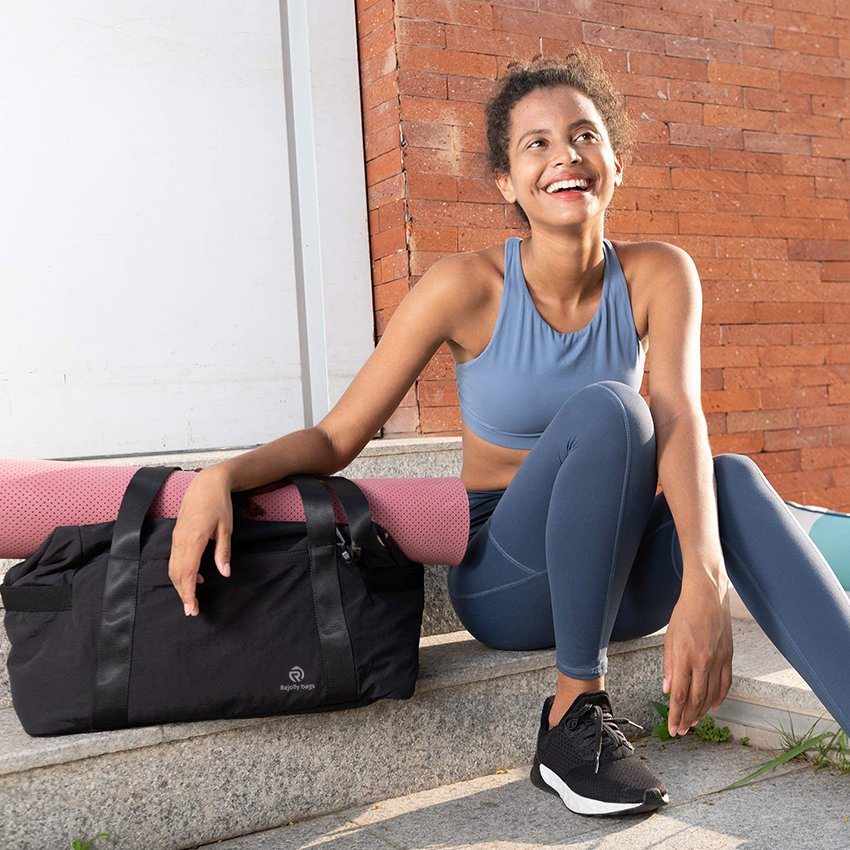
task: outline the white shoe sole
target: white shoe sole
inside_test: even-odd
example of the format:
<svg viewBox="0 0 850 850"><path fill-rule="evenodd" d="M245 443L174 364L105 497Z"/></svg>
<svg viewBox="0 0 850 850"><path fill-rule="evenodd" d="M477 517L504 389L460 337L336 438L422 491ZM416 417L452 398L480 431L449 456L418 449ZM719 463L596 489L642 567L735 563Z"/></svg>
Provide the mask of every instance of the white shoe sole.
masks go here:
<svg viewBox="0 0 850 850"><path fill-rule="evenodd" d="M600 816L651 811L669 803L669 793L660 795L657 789L648 789L641 802L622 803L601 801L585 797L572 790L553 770L541 764L536 759L531 774L532 782L538 787L558 796L569 810L578 814Z"/></svg>

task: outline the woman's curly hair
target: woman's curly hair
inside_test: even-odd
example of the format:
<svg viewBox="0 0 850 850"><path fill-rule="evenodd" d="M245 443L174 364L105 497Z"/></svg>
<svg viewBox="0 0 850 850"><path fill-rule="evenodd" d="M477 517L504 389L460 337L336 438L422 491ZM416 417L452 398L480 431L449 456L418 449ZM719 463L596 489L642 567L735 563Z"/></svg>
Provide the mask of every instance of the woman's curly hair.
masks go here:
<svg viewBox="0 0 850 850"><path fill-rule="evenodd" d="M494 175L510 174L509 141L511 115L514 105L526 95L537 89L566 85L576 89L593 101L605 124L613 151L622 155L624 163L630 159L637 140L637 127L627 111L623 101L608 75L600 59L582 44L563 59L539 54L527 61L516 59L507 64L507 74L499 90L486 104L486 116L488 147L488 165ZM515 206L526 225L530 223L522 207L516 201Z"/></svg>

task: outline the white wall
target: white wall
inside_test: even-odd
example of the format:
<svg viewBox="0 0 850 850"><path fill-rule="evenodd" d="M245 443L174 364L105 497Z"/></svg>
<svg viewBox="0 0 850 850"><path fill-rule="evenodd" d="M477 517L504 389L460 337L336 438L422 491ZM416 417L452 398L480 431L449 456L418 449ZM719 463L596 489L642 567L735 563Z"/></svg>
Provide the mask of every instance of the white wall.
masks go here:
<svg viewBox="0 0 850 850"><path fill-rule="evenodd" d="M371 297L363 172L353 5L344 0L294 1L279 9L277 0L36 0L3 4L0 32L0 419L0 456L43 458L92 457L257 445L318 420L336 400L373 348ZM335 134L333 169L347 168L352 181L337 198L343 228L334 244L323 231L323 159L310 140L319 121ZM310 66L336 66L340 96L317 106L302 93L329 94L310 75ZM344 322L356 324L350 345L328 359L328 337ZM344 21L336 33L319 33L315 16L329 6ZM290 50L292 24L300 25L304 43Z"/></svg>

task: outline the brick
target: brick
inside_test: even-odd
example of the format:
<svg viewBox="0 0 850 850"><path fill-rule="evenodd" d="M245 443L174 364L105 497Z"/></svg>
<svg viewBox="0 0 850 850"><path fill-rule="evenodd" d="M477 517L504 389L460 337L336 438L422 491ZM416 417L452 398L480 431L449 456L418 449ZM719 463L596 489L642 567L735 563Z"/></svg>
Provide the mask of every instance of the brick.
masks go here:
<svg viewBox="0 0 850 850"><path fill-rule="evenodd" d="M811 150L811 140L808 136L785 133L781 135L750 130L743 130L743 145L747 150L767 152L802 154L809 154Z"/></svg>
<svg viewBox="0 0 850 850"><path fill-rule="evenodd" d="M850 324L840 323L825 323L819 324L793 326L793 345L806 345L835 342L844 343L850 342Z"/></svg>
<svg viewBox="0 0 850 850"><path fill-rule="evenodd" d="M756 411L738 411L726 413L727 431L731 433L739 431L760 430L767 431L780 428L792 428L798 425L797 410L785 409L769 410L765 409Z"/></svg>
<svg viewBox="0 0 850 850"><path fill-rule="evenodd" d="M671 144L687 145L716 148L740 149L744 147L743 130L731 127L708 127L700 125L670 122L669 126Z"/></svg>
<svg viewBox="0 0 850 850"><path fill-rule="evenodd" d="M722 215L715 215L704 213L696 213L680 212L678 216L678 231L683 234L692 233L713 233L717 235L754 235L755 231L752 219L748 216Z"/></svg>
<svg viewBox="0 0 850 850"><path fill-rule="evenodd" d="M777 128L780 133L794 133L802 135L837 137L841 135L841 124L838 118L831 116L825 116L798 114L776 114L776 120Z"/></svg>
<svg viewBox="0 0 850 850"><path fill-rule="evenodd" d="M599 2L599 0L582 0L565 4L564 0L538 0L538 7L541 13L557 13L564 14L565 10L575 15L580 15L582 20L608 24L619 27L624 26L624 10L621 4L605 2ZM528 7L533 7L533 3L528 3Z"/></svg>
<svg viewBox="0 0 850 850"><path fill-rule="evenodd" d="M828 445L830 440L830 429L827 425L823 427L783 429L769 431L764 434L764 451L777 451Z"/></svg>
<svg viewBox="0 0 850 850"><path fill-rule="evenodd" d="M749 387L766 387L789 386L793 385L795 372L794 366L765 368L761 367L727 367L723 369L725 388L730 389Z"/></svg>
<svg viewBox="0 0 850 850"><path fill-rule="evenodd" d="M364 111L387 101L396 99L398 95L398 73L394 71L362 87L361 92L361 106Z"/></svg>
<svg viewBox="0 0 850 850"><path fill-rule="evenodd" d="M493 26L492 8L490 3L482 2L470 2L451 0L395 0L397 17L402 17L437 21L474 26Z"/></svg>
<svg viewBox="0 0 850 850"><path fill-rule="evenodd" d="M406 202L402 197L396 200L383 206L378 210L379 220L379 226L372 232L377 233L382 232L394 227L405 227L405 218Z"/></svg>
<svg viewBox="0 0 850 850"><path fill-rule="evenodd" d="M785 112L793 114L805 114L813 111L814 98L807 94L799 94L783 91L745 87L743 91L743 104L750 109L777 112Z"/></svg>
<svg viewBox="0 0 850 850"><path fill-rule="evenodd" d="M819 264L791 259L787 260L753 259L751 263L751 272L754 280L767 280L778 281L782 280L799 281L820 281Z"/></svg>
<svg viewBox="0 0 850 850"><path fill-rule="evenodd" d="M486 55L513 57L517 55L534 54L539 46L538 38L526 34L465 26L465 27L448 25L446 32L446 45L449 50L463 51Z"/></svg>
<svg viewBox="0 0 850 850"><path fill-rule="evenodd" d="M493 180L489 178L466 178L460 177L458 181L458 199L462 201L494 204L503 203L504 200Z"/></svg>
<svg viewBox="0 0 850 850"><path fill-rule="evenodd" d="M359 40L358 49L359 58L361 63L365 62L387 52L395 47L396 34L394 21L390 18L379 25L372 31L364 34Z"/></svg>
<svg viewBox="0 0 850 850"><path fill-rule="evenodd" d="M448 204L441 202L422 200L410 200L409 209L415 223L432 227L469 225L474 226L494 227L504 222L504 209L502 205L495 205L464 203Z"/></svg>
<svg viewBox="0 0 850 850"><path fill-rule="evenodd" d="M708 104L704 105L704 124L728 127L739 127L743 129L751 129L774 133L777 128L777 116L773 113L739 107Z"/></svg>
<svg viewBox="0 0 850 850"><path fill-rule="evenodd" d="M701 362L704 367L745 366L759 366L758 349L754 347L730 346L704 346L701 351Z"/></svg>
<svg viewBox="0 0 850 850"><path fill-rule="evenodd" d="M703 34L708 38L735 43L769 46L773 45L773 27L745 21L736 16L735 21L719 20L707 16L704 20Z"/></svg>
<svg viewBox="0 0 850 850"><path fill-rule="evenodd" d="M775 451L754 454L752 458L768 478L776 473L785 473L799 471L801 468L801 450Z"/></svg>
<svg viewBox="0 0 850 850"><path fill-rule="evenodd" d="M365 161L370 161L399 147L400 143L400 139L398 126L391 125L375 133L367 133L364 140Z"/></svg>
<svg viewBox="0 0 850 850"><path fill-rule="evenodd" d="M417 147L423 147L447 150L452 150L452 128L446 125L434 124L429 122L415 121L401 121L401 127L405 143Z"/></svg>
<svg viewBox="0 0 850 850"><path fill-rule="evenodd" d="M808 470L830 468L850 465L850 447L839 446L835 447L825 447L807 448L801 450L801 469Z"/></svg>
<svg viewBox="0 0 850 850"><path fill-rule="evenodd" d="M716 257L726 257L751 258L755 257L779 259L787 258L787 245L786 240L774 239L759 239L749 238L745 239L732 237L716 237L714 241Z"/></svg>
<svg viewBox="0 0 850 850"><path fill-rule="evenodd" d="M822 386L806 386L802 387L778 387L764 388L760 390L763 408L768 409L787 407L810 407L829 403L827 395L827 388Z"/></svg>
<svg viewBox="0 0 850 850"><path fill-rule="evenodd" d="M711 82L723 83L754 88L775 90L780 88L780 75L778 71L766 68L751 66L719 61L709 61L707 67L707 80Z"/></svg>
<svg viewBox="0 0 850 850"><path fill-rule="evenodd" d="M839 40L822 35L816 35L804 32L797 32L776 28L774 32L774 45L776 49L816 55L837 57Z"/></svg>
<svg viewBox="0 0 850 850"><path fill-rule="evenodd" d="M445 380L441 381L433 380L423 380L418 383L419 403L431 407L441 407L458 404L458 398L455 380Z"/></svg>
<svg viewBox="0 0 850 850"><path fill-rule="evenodd" d="M563 14L564 8L562 3L555 7L557 14L550 13L542 10L537 12L513 8L493 8L494 29L499 30L538 37L542 35L576 41L580 40L582 32L580 19Z"/></svg>
<svg viewBox="0 0 850 850"><path fill-rule="evenodd" d="M727 191L731 193L743 193L748 191L747 174L726 170L709 171L702 169L679 167L670 170L673 188L677 190L686 189L693 189L709 191Z"/></svg>
<svg viewBox="0 0 850 850"><path fill-rule="evenodd" d="M356 20L356 24L358 35L361 38L368 33L371 32L387 21L391 21L393 17L393 4L392 0L379 0L379 2L374 2L367 7L360 8L361 4L357 5Z"/></svg>
<svg viewBox="0 0 850 850"><path fill-rule="evenodd" d="M400 117L402 121L417 121L447 125L455 125L471 127L479 126L483 128L485 121L484 106L473 102L454 102L447 100L412 97L405 97L401 103Z"/></svg>
<svg viewBox="0 0 850 850"><path fill-rule="evenodd" d="M737 44L724 41L705 38L681 36L670 34L663 36L664 52L668 55L732 63L739 63L743 57L741 47Z"/></svg>
<svg viewBox="0 0 850 850"><path fill-rule="evenodd" d="M769 216L761 217L754 221L754 231L756 235L764 237L804 238L814 238L823 234L820 222L802 218L796 218L786 215L785 217L777 216Z"/></svg>
<svg viewBox="0 0 850 850"><path fill-rule="evenodd" d="M733 411L749 410L761 407L760 398L760 391L756 389L741 389L739 390L722 390L710 392L702 392L701 396L703 409L706 413L724 411L724 412Z"/></svg>
<svg viewBox="0 0 850 850"><path fill-rule="evenodd" d="M754 305L756 322L769 324L782 322L795 323L804 323L823 322L825 317L824 305L816 303L795 303L758 303Z"/></svg>
<svg viewBox="0 0 850 850"><path fill-rule="evenodd" d="M397 59L395 46L393 45L372 58L373 59L361 61L360 66L360 80L362 86L368 85L389 74L397 70Z"/></svg>
<svg viewBox="0 0 850 850"><path fill-rule="evenodd" d="M843 383L839 384L834 384L828 387L828 404L850 404L850 385Z"/></svg>
<svg viewBox="0 0 850 850"><path fill-rule="evenodd" d="M417 407L403 407L399 406L391 415L383 427L383 436L387 436L392 434L399 435L416 434L419 423L419 411Z"/></svg>
<svg viewBox="0 0 850 850"><path fill-rule="evenodd" d="M428 20L415 20L399 18L397 22L398 44L413 44L418 46L444 48L447 46L446 33L446 25L442 23Z"/></svg>
<svg viewBox="0 0 850 850"><path fill-rule="evenodd" d="M395 252L398 250L406 250L406 236L404 227L395 227L381 233L371 235L370 242L371 256L374 258L379 258Z"/></svg>
<svg viewBox="0 0 850 850"><path fill-rule="evenodd" d="M815 490L825 488L831 485L832 481L831 473L827 470L819 469L812 470L802 470L798 472L774 473L770 482L776 491L781 494L786 491L793 490Z"/></svg>
<svg viewBox="0 0 850 850"><path fill-rule="evenodd" d="M417 225L411 232L410 246L413 251L439 252L444 253L449 252L458 253L458 231L456 227L431 228Z"/></svg>
<svg viewBox="0 0 850 850"><path fill-rule="evenodd" d="M703 301L703 322L708 323L717 323L730 324L737 323L746 324L755 322L755 305L747 303L735 302L709 302Z"/></svg>
<svg viewBox="0 0 850 850"><path fill-rule="evenodd" d="M457 182L457 177L427 173L423 173L409 168L407 174L408 198L420 200L456 201L458 199Z"/></svg>
<svg viewBox="0 0 850 850"><path fill-rule="evenodd" d="M374 305L376 310L380 310L390 306L397 306L402 300L409 290L409 287L406 280L398 280L388 283L382 284L374 288Z"/></svg>
<svg viewBox="0 0 850 850"><path fill-rule="evenodd" d="M459 127L452 127L452 142L455 150L479 152L485 155L488 149L488 144L485 133L477 127L473 128Z"/></svg>
<svg viewBox="0 0 850 850"><path fill-rule="evenodd" d="M751 172L746 175L747 191L753 194L772 194L793 196L795 204L801 195L813 195L815 187L814 177L802 176L797 177L786 175L760 174Z"/></svg>
<svg viewBox="0 0 850 850"><path fill-rule="evenodd" d="M422 275L430 269L438 260L457 252L452 251L446 252L428 252L420 250L410 256L410 272L414 275Z"/></svg>
<svg viewBox="0 0 850 850"><path fill-rule="evenodd" d="M483 103L490 99L497 91L499 84L498 80L493 80L460 76L452 76L447 78L448 96L452 101L466 101Z"/></svg>
<svg viewBox="0 0 850 850"><path fill-rule="evenodd" d="M633 30L622 27L589 22L583 22L582 27L582 42L587 44L657 55L665 53L665 35L641 30Z"/></svg>
<svg viewBox="0 0 850 850"><path fill-rule="evenodd" d="M730 106L743 105L742 90L739 86L693 80L669 80L669 93L671 101L689 101L708 104L712 103Z"/></svg>
<svg viewBox="0 0 850 850"><path fill-rule="evenodd" d="M641 52L636 52L629 55L629 63L632 73L675 79L686 79L708 81L707 67L710 63L703 60L685 59L661 54Z"/></svg>
<svg viewBox="0 0 850 850"><path fill-rule="evenodd" d="M789 71L780 73L779 86L783 91L821 95L844 96L844 81L838 77L832 78L827 76Z"/></svg>
<svg viewBox="0 0 850 850"><path fill-rule="evenodd" d="M401 147L400 146L367 162L366 165L366 178L368 184L374 184L400 173L402 170Z"/></svg>
<svg viewBox="0 0 850 850"><path fill-rule="evenodd" d="M373 185L367 185L367 203L369 209L374 209L387 203L391 203L397 200L403 196L403 175L397 174L390 178Z"/></svg>
<svg viewBox="0 0 850 850"><path fill-rule="evenodd" d="M651 31L662 34L674 34L686 36L698 36L703 34L703 18L699 15L673 12L667 9L631 7L622 8L623 16L623 26L630 29Z"/></svg>
<svg viewBox="0 0 850 850"><path fill-rule="evenodd" d="M421 410L420 421L421 429L423 434L434 434L438 432L454 432L460 429L461 423L459 408L443 406L444 407L426 407Z"/></svg>
<svg viewBox="0 0 850 850"><path fill-rule="evenodd" d="M827 346L818 345L792 347L782 346L777 347L765 346L758 349L758 358L762 366L787 365L820 365L826 363Z"/></svg>
<svg viewBox="0 0 850 850"><path fill-rule="evenodd" d="M788 325L722 325L722 340L724 345L739 345L743 346L762 345L790 345L792 341L792 327Z"/></svg>
<svg viewBox="0 0 850 850"><path fill-rule="evenodd" d="M800 427L812 427L828 425L842 425L850 423L850 405L830 405L807 408L800 411L800 419L799 423Z"/></svg>
<svg viewBox="0 0 850 850"><path fill-rule="evenodd" d="M413 45L398 45L399 64L404 67L447 74L458 74L492 79L496 77L496 67L494 57L471 52L464 52L452 50L420 47Z"/></svg>
<svg viewBox="0 0 850 850"><path fill-rule="evenodd" d="M448 91L448 78L443 75L434 74L427 71L404 68L398 69L399 90L400 94L431 99L445 99L449 96Z"/></svg>
<svg viewBox="0 0 850 850"><path fill-rule="evenodd" d="M387 255L380 259L381 265L381 281L386 283L402 279L407 282L409 279L409 257L407 251L400 251Z"/></svg>
<svg viewBox="0 0 850 850"><path fill-rule="evenodd" d="M715 434L710 437L710 446L713 455L724 453L738 453L749 454L761 451L764 444L764 434L758 430L750 432L742 432L731 434Z"/></svg>

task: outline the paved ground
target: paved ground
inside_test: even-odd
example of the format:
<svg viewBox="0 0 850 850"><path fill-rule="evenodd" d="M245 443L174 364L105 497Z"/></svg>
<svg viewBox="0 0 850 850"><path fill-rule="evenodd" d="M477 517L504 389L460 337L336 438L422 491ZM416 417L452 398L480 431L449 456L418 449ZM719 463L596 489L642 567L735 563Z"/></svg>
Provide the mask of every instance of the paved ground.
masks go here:
<svg viewBox="0 0 850 850"><path fill-rule="evenodd" d="M735 742L716 743L699 741L691 734L665 744L653 738L634 741L635 749L664 780L670 793L670 804L653 813L606 819L586 817L569 812L558 799L535 788L528 779L528 766L293 824L245 838L222 841L204 847L220 850L275 850L311 848L326 850L438 850L445 848L521 850L536 848L573 848L577 850L787 850L846 850L850 847L850 776L830 767L818 771L796 759L738 789L717 793L718 789L750 773L777 754L752 749Z"/></svg>

